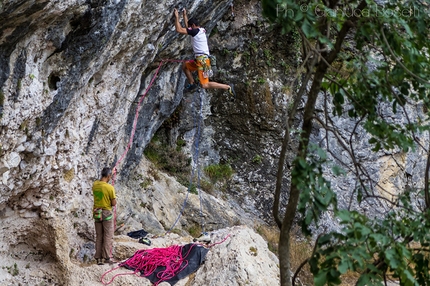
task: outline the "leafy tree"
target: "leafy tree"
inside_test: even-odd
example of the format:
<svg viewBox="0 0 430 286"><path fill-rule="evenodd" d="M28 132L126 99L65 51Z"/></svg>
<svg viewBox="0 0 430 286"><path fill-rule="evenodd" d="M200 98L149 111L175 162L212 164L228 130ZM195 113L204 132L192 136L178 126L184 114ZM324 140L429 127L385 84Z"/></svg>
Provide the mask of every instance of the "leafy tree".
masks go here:
<svg viewBox="0 0 430 286"><path fill-rule="evenodd" d="M320 234L316 241L313 254L306 262L310 265L315 285L336 285L341 283L342 274L351 271L359 273L357 285L380 285L390 279L396 279L403 285L430 285L429 264L429 214L430 202L429 185L430 153L428 142L424 143L424 135L428 135L430 60L428 48L429 41L430 9L428 1L315 0L311 1L273 0L262 0L264 12L270 21L283 26L284 32L295 30L301 35L303 72L300 85L295 94L293 111L289 114L279 162L273 212L274 218L281 231L279 246L281 285L291 285L289 260L290 254L290 232L295 218L299 216L304 234L311 234L322 214L328 212L340 222L341 230ZM389 190L383 188L357 156L357 143L353 138L358 131L363 134L374 152L400 153L421 152L427 156L426 162L421 170L422 185L415 189L405 184L397 186L396 193L386 194ZM358 181L352 198L359 204L377 204L381 214L373 217L347 207L340 208L328 174L340 176L347 173ZM290 144L290 129L297 114L299 101L306 101L302 114L302 125L295 159L291 165L291 180L288 199L285 212L281 211L281 188L287 149ZM351 119L351 127L345 130L350 136L342 136L334 122L339 117ZM312 143L312 128L316 125L321 126L326 132L325 142ZM346 157L340 158L333 153L330 139L335 139ZM323 102L324 110L316 112L317 102ZM327 154L337 163L332 165Z"/></svg>

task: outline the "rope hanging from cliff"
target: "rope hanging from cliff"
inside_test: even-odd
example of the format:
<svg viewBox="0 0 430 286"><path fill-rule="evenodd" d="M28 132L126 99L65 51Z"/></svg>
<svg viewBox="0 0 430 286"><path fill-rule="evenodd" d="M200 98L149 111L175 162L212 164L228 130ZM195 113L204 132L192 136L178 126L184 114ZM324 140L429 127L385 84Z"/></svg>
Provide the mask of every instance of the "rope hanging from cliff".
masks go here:
<svg viewBox="0 0 430 286"><path fill-rule="evenodd" d="M113 186L115 183L117 169L119 165L125 157L130 149L133 142L134 137L137 126L138 117L139 115L140 107L147 94L154 83L156 78L157 77L163 63L168 62L183 62L186 60L167 59L163 59L159 64L157 69L148 86L144 93L141 95L136 108L133 124L128 144L127 144L126 148L120 158L116 163L113 169L112 184Z"/></svg>
<svg viewBox="0 0 430 286"><path fill-rule="evenodd" d="M197 150L196 155L197 156L196 161L196 165L198 173L197 182L197 190L198 190L200 206L199 213L201 219L201 223L202 233L205 233L205 222L203 214L203 201L200 189L200 187L201 171L199 157L199 147L200 133L201 129L200 126L201 122L203 119L203 108L202 110L203 104L203 96L200 92L201 91L199 88L200 101L200 108L198 126L198 131L196 147Z"/></svg>
<svg viewBox="0 0 430 286"><path fill-rule="evenodd" d="M124 151L119 159L116 163L113 169L112 185L115 185L115 183L118 167L123 160L127 154L132 145L137 125L138 118L141 105L147 94L153 85L158 74L164 62L174 62L179 63L184 62L187 60L168 59L164 59L160 61L160 62L148 86L145 91L140 97L136 109L129 141ZM202 116L203 98L200 87L199 89L200 101L200 107L199 111L198 120L196 120L196 116L194 116L194 121L197 126L197 132L194 140L195 144L194 161L197 165L198 174L197 183L197 188L200 189L200 183L201 171L199 165L199 141L201 129L200 127ZM188 199L188 195L191 190L192 185L192 181L194 177L194 168L193 168L191 176L187 194L183 204L182 208L178 217L172 226L167 232L170 232L177 223L182 215L186 205ZM200 191L199 192L200 208L199 213L201 218L201 222L202 232L205 232L204 220L202 208L202 199ZM114 220L116 220L116 207L115 210L115 216ZM116 228L116 222L114 227ZM196 114L195 112L192 113Z"/></svg>
<svg viewBox="0 0 430 286"><path fill-rule="evenodd" d="M157 77L163 63L168 62L178 62L176 63L184 62L184 60L168 59L164 59L160 61L160 62L148 86L145 91L140 97L138 104L135 111L135 115L131 132L128 144L127 144L126 148L120 158L116 163L112 171L112 185L115 185L116 176L118 167L127 154L133 142L135 133L137 127L137 123L140 109L140 107L147 94L154 83L156 78ZM116 228L116 216L117 218L116 209L116 205L113 210L113 215L114 231ZM112 247L110 250L110 254L112 257Z"/></svg>

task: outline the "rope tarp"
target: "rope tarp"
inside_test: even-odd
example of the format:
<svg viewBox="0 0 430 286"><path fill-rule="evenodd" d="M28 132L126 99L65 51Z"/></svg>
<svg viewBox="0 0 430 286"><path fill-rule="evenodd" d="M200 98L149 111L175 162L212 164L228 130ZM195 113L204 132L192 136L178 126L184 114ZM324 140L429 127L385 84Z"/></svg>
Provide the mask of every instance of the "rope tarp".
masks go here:
<svg viewBox="0 0 430 286"><path fill-rule="evenodd" d="M165 248L142 249L137 251L134 255L119 265L121 266L134 271L147 278L155 285L157 285L162 282L167 282L171 285L175 285L178 281L195 272L204 261L206 255L209 250L201 245L192 243L181 246L175 245Z"/></svg>

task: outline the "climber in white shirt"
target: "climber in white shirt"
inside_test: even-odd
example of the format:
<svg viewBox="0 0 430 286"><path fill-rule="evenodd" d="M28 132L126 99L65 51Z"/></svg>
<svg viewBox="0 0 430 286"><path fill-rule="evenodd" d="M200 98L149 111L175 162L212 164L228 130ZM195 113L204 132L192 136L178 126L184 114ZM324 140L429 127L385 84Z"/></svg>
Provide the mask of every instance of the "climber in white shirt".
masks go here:
<svg viewBox="0 0 430 286"><path fill-rule="evenodd" d="M228 85L215 82L209 81L209 75L207 71L211 69L210 60L208 56L210 55L207 40L205 28L200 27L198 22L194 17L188 20L186 10L183 8L183 15L184 21L187 25L187 28L182 27L179 21L178 9L174 9L176 31L181 34L190 35L195 59L184 62L183 66L183 70L189 82L189 83L185 89L190 91L195 89L197 86L192 75L192 72L197 70L200 83L204 89L222 89L227 90L231 95L235 95L233 84Z"/></svg>

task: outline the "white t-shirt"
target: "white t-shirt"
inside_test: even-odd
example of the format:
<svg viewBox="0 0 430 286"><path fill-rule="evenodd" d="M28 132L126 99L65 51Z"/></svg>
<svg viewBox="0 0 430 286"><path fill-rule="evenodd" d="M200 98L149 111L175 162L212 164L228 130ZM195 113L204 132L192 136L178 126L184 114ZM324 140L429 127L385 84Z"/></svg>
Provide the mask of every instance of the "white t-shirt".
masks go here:
<svg viewBox="0 0 430 286"><path fill-rule="evenodd" d="M206 30L203 28L198 28L194 29L187 29L187 33L191 36L192 36L191 41L193 49L195 56L204 55L209 55L209 51L206 34Z"/></svg>

